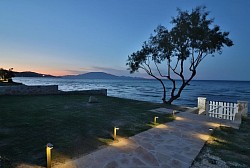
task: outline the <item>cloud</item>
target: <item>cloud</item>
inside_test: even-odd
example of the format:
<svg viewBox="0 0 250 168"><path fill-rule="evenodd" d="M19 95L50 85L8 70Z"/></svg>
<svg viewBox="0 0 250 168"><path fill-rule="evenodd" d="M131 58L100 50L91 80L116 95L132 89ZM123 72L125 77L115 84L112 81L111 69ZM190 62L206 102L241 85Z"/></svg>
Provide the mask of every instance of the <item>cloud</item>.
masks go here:
<svg viewBox="0 0 250 168"><path fill-rule="evenodd" d="M93 68L93 69L99 72L104 72L109 73L115 75L128 75L129 73L130 72L125 69L124 70L111 68L103 67L95 66L91 68Z"/></svg>
<svg viewBox="0 0 250 168"><path fill-rule="evenodd" d="M86 73L89 71L77 70L64 70L67 75L76 75Z"/></svg>

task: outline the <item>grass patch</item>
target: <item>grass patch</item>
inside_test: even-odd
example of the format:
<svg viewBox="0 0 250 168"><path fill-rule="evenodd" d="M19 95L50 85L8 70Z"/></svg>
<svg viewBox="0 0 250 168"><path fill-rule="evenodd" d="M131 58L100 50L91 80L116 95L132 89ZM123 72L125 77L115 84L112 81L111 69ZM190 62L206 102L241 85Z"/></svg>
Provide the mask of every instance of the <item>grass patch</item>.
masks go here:
<svg viewBox="0 0 250 168"><path fill-rule="evenodd" d="M124 137L128 137L150 128L149 123L152 122L154 116L159 116L158 123L163 123L174 120L170 115L156 114L148 110L158 108L163 105L153 103L131 100L102 96L97 96L99 103L88 104L88 100L89 96L83 95L47 95L45 96L0 96L0 156L8 158L13 164L21 163L25 163L43 166L46 166L45 153L45 145L50 142L54 145L53 154L53 162L57 161L61 162L62 158L69 159L88 153L107 143L105 139L112 139L113 127L116 126L120 128L118 135Z"/></svg>
<svg viewBox="0 0 250 168"><path fill-rule="evenodd" d="M250 118L243 118L241 126L239 130L227 127L222 127L215 129L213 134L207 142L203 150L210 151L212 155L220 157L222 160L226 162L229 167L233 167L234 166L229 163L234 162L250 167L250 161L249 163L250 157Z"/></svg>
<svg viewBox="0 0 250 168"><path fill-rule="evenodd" d="M99 141L107 145L108 145L114 142L114 140L110 138L98 138Z"/></svg>

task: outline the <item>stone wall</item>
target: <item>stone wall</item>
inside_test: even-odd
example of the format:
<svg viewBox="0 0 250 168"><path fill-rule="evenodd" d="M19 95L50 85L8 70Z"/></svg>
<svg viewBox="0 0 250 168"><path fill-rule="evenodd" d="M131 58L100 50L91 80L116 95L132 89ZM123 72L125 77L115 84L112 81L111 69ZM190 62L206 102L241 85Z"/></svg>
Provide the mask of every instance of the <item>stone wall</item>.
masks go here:
<svg viewBox="0 0 250 168"><path fill-rule="evenodd" d="M107 96L107 89L99 89L97 90L88 90L74 91L60 91L60 94L73 95L77 94L86 95L102 95Z"/></svg>
<svg viewBox="0 0 250 168"><path fill-rule="evenodd" d="M21 85L18 85L14 86L0 86L0 95L38 95L53 94L57 94L59 93L58 89L58 85L39 86L31 86Z"/></svg>
<svg viewBox="0 0 250 168"><path fill-rule="evenodd" d="M107 89L91 90L73 91L62 91L58 90L58 85L50 85L44 86L46 85L36 86L18 85L14 85L16 86L0 86L0 95L39 95L58 94L73 94L92 95L102 95L107 96Z"/></svg>

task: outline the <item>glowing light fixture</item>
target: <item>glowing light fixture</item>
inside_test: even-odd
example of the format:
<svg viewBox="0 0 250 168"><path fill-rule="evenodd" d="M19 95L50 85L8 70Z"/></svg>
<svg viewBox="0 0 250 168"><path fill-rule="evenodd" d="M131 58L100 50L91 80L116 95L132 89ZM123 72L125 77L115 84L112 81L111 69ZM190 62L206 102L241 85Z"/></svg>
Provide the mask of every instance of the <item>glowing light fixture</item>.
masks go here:
<svg viewBox="0 0 250 168"><path fill-rule="evenodd" d="M115 141L117 138L116 139L117 131L118 130L120 129L118 127L114 127L114 134L113 137Z"/></svg>
<svg viewBox="0 0 250 168"><path fill-rule="evenodd" d="M46 150L47 162L47 168L51 168L51 149L53 149L53 145L50 143L49 142L46 146Z"/></svg>
<svg viewBox="0 0 250 168"><path fill-rule="evenodd" d="M157 121L155 121L159 118L156 116L154 118L154 124L157 124Z"/></svg>
<svg viewBox="0 0 250 168"><path fill-rule="evenodd" d="M173 117L177 111L175 110L173 110Z"/></svg>

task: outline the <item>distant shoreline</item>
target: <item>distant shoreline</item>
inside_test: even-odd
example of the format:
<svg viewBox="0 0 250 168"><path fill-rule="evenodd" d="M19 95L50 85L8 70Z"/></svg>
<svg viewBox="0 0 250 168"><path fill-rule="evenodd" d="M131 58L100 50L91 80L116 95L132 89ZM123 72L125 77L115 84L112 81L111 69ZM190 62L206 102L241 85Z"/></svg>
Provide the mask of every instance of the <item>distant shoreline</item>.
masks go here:
<svg viewBox="0 0 250 168"><path fill-rule="evenodd" d="M90 72L82 74L74 75L55 76L47 74L43 74L35 72L26 71L24 72L14 72L16 77L26 77L49 78L59 78L68 79L66 78L73 79L127 79L138 80L136 79L143 80L156 80L153 78L135 77L131 76L119 76L103 72ZM225 80L217 79L194 79L190 82L195 81L213 81L232 82L250 82L250 80L233 80L223 79ZM181 81L180 79L176 79L174 80Z"/></svg>
<svg viewBox="0 0 250 168"><path fill-rule="evenodd" d="M18 78L51 78L66 79L100 79L115 80L123 80L121 79L116 79L100 78L68 78L64 76L43 76L39 77L33 76L27 77L29 76L16 76L18 77L14 77L13 79ZM203 79L195 79L190 82L195 81L206 81L213 82L211 81L220 82L250 82L250 79L249 81L245 80L219 80ZM132 78L131 80L154 80L156 79L143 78L135 77L130 77ZM181 81L180 79L176 79L174 80Z"/></svg>

